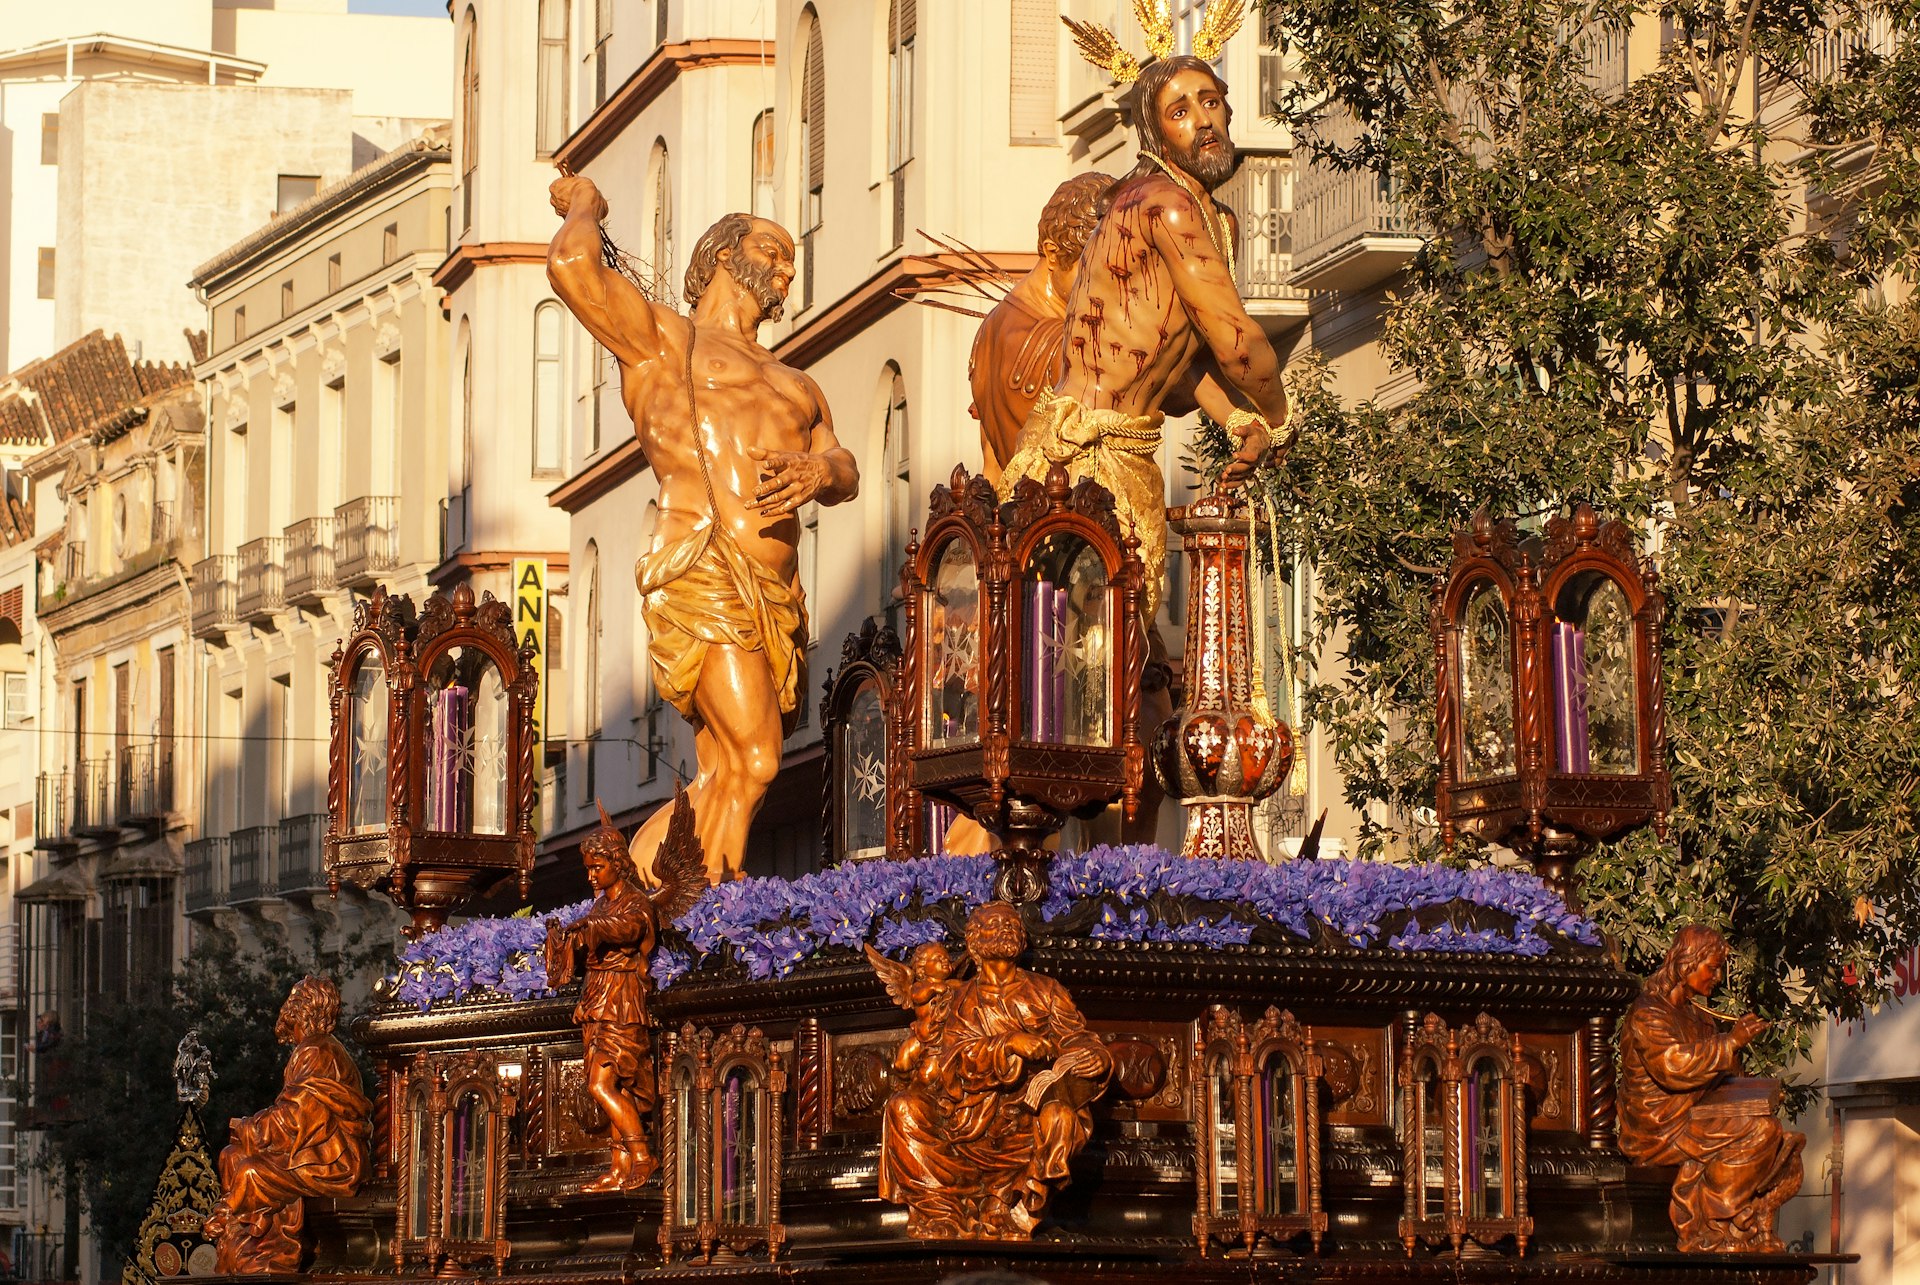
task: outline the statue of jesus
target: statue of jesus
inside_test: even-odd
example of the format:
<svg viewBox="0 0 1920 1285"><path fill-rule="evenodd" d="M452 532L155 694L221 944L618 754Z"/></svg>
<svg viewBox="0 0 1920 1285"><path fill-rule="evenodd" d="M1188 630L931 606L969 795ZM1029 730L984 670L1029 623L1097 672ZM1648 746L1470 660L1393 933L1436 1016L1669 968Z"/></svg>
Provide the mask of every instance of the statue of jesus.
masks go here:
<svg viewBox="0 0 1920 1285"><path fill-rule="evenodd" d="M548 251L548 277L561 300L620 364L622 397L659 486L659 520L652 546L636 567L656 689L694 726L698 772L690 793L709 877L715 883L741 876L749 827L780 765L782 744L805 698L806 609L798 579L799 509L809 502L832 506L856 496L857 464L837 440L823 393L809 375L780 363L756 338L761 323L778 318L795 271L793 240L775 223L742 213L727 214L704 233L694 247L684 283L690 316L651 301L602 258L601 225L609 206L590 179L565 174L550 186L551 204L564 220ZM670 814L663 806L636 833L631 851L638 870L649 875Z"/></svg>

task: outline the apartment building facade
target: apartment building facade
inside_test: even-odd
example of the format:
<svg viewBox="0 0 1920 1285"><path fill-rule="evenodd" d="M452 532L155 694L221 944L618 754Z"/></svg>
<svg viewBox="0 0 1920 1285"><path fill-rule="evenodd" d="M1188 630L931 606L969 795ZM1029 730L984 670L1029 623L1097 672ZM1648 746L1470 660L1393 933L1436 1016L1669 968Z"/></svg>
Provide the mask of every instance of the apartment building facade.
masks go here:
<svg viewBox="0 0 1920 1285"><path fill-rule="evenodd" d="M437 126L327 188L199 267L191 279L203 298L212 340L195 371L209 416L206 476L211 502L204 557L194 565L191 622L202 698L192 709L193 726L207 747L199 829L186 851L186 914L243 931L271 931L294 916L319 918L324 929L388 925L386 902L328 898L322 861L329 725L328 658L351 627L354 598L378 583L421 600L440 555L440 500L448 440L447 327L432 274L445 256L451 167L446 129Z"/></svg>

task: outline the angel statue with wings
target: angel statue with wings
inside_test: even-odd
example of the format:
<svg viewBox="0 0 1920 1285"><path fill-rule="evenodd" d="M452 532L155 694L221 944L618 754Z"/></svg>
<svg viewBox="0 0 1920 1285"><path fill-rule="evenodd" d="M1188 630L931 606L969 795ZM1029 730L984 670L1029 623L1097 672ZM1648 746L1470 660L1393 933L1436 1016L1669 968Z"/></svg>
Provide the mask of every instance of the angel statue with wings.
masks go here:
<svg viewBox="0 0 1920 1285"><path fill-rule="evenodd" d="M683 915L707 884L703 852L693 829L693 811L683 790L676 794L671 821L656 863L663 883L651 892L641 887L626 839L601 807L602 827L581 843L582 858L595 898L585 917L568 926L548 917L544 955L549 985L556 988L570 983L583 963L586 977L573 1015L583 1032L587 1091L605 1113L612 1137L610 1170L582 1186L582 1192L631 1191L643 1185L657 1167L641 1118L654 1112L656 1093L646 1000L651 984L649 965L659 926Z"/></svg>

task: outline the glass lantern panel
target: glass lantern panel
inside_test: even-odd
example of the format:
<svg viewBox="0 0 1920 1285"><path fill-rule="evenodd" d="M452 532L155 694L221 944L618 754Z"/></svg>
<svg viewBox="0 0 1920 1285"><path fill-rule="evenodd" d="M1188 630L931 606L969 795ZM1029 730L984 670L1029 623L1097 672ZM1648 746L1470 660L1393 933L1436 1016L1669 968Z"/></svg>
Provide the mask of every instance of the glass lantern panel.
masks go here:
<svg viewBox="0 0 1920 1285"><path fill-rule="evenodd" d="M1062 533L1046 538L1034 551L1020 581L1022 734L1029 740L1099 746L1111 745L1111 679L1113 656L1109 585L1104 561L1095 549L1077 536Z"/></svg>
<svg viewBox="0 0 1920 1285"><path fill-rule="evenodd" d="M886 848L886 826L887 730L879 683L870 679L856 690L847 707L846 717L836 730L835 763L838 779L837 810L841 851L836 856L853 859L881 856Z"/></svg>
<svg viewBox="0 0 1920 1285"><path fill-rule="evenodd" d="M348 694L349 744L347 819L350 833L382 832L387 826L389 708L384 670L376 654L370 652L362 657L353 673Z"/></svg>
<svg viewBox="0 0 1920 1285"><path fill-rule="evenodd" d="M510 704L502 674L491 658L475 647L456 647L437 659L428 674L426 733L426 826L433 831L501 835L507 833L509 805L508 735Z"/></svg>
<svg viewBox="0 0 1920 1285"><path fill-rule="evenodd" d="M1417 1068L1416 1079L1415 1127L1419 1129L1419 1163L1416 1168L1420 1185L1420 1217L1436 1219L1445 1217L1445 1160L1443 1092L1438 1065L1429 1059L1423 1059Z"/></svg>
<svg viewBox="0 0 1920 1285"><path fill-rule="evenodd" d="M1512 630L1508 612L1497 587L1490 582L1481 584L1468 600L1458 622L1457 693L1458 697L1461 780L1482 780L1515 772L1515 727Z"/></svg>
<svg viewBox="0 0 1920 1285"><path fill-rule="evenodd" d="M1633 614L1623 589L1610 577L1593 572L1573 579L1560 596L1553 636L1555 763L1561 773L1632 774L1640 771L1638 732L1637 654Z"/></svg>
<svg viewBox="0 0 1920 1285"><path fill-rule="evenodd" d="M1287 1216L1299 1213L1298 1139L1296 1125L1296 1088L1293 1068L1285 1056L1276 1053L1267 1060L1260 1072L1262 1213L1269 1216Z"/></svg>
<svg viewBox="0 0 1920 1285"><path fill-rule="evenodd" d="M489 1241L487 1211L493 1159L492 1111L486 1097L470 1088L459 1094L448 1117L444 1142L447 1180L443 1213L446 1239L471 1243Z"/></svg>
<svg viewBox="0 0 1920 1285"><path fill-rule="evenodd" d="M1492 1057L1481 1057L1469 1068L1465 1085L1464 1151L1466 1158L1466 1211L1470 1218L1504 1218L1509 1216L1505 1161L1506 1145L1506 1080L1499 1063Z"/></svg>
<svg viewBox="0 0 1920 1285"><path fill-rule="evenodd" d="M923 740L928 747L938 748L977 740L980 734L980 635L984 624L978 571L970 544L956 537L940 550L930 586L924 593L921 621L926 644L926 685L923 697L925 724Z"/></svg>
<svg viewBox="0 0 1920 1285"><path fill-rule="evenodd" d="M716 1147L715 1188L717 1219L722 1225L757 1226L763 1222L761 1205L759 1117L763 1099L758 1076L747 1066L735 1064L726 1071L715 1091Z"/></svg>
<svg viewBox="0 0 1920 1285"><path fill-rule="evenodd" d="M1239 1167L1237 1149L1236 1078L1231 1055L1223 1052L1215 1055L1209 1063L1209 1083L1212 1180L1212 1216L1229 1217L1237 1214L1239 1207Z"/></svg>
<svg viewBox="0 0 1920 1285"><path fill-rule="evenodd" d="M675 1222L682 1227L695 1227L699 1221L698 1198L698 1099L694 1072L691 1066L682 1062L673 1073L674 1115L677 1133L673 1143L675 1150Z"/></svg>
<svg viewBox="0 0 1920 1285"><path fill-rule="evenodd" d="M409 1098L408 1113L409 1135L407 1154L408 1178L407 1211L407 1238L414 1240L425 1240L430 1232L430 1202L432 1169L431 1152L431 1116L425 1091L415 1091Z"/></svg>

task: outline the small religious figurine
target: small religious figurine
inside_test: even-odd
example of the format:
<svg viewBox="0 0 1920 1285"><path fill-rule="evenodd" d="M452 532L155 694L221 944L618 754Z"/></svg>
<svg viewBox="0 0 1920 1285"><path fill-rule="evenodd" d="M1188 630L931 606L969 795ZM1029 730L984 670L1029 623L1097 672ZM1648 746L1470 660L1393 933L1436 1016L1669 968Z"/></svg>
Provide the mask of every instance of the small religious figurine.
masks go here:
<svg viewBox="0 0 1920 1285"><path fill-rule="evenodd" d="M1648 980L1624 1019L1620 1034L1619 1137L1622 1151L1637 1164L1678 1166L1669 1209L1683 1252L1781 1252L1785 1246L1774 1230L1777 1211L1801 1188L1804 1136L1785 1129L1773 1112L1778 1099L1778 1082L1740 1076L1740 1053L1767 1025L1751 1014L1732 1019L1730 1030L1719 1030L1720 1016L1703 1006L1721 981L1728 947L1720 933L1702 925L1680 929L1661 967Z"/></svg>
<svg viewBox="0 0 1920 1285"><path fill-rule="evenodd" d="M294 1045L285 1069L282 1089L272 1105L250 1117L230 1121L230 1140L219 1156L221 1198L205 1224L205 1234L216 1242L219 1275L292 1274L299 1265L305 1196L352 1196L368 1171L371 1103L364 1093L361 1071L335 1033L340 1011L339 993L332 982L309 975L295 985L282 1007L274 1030L280 1042Z"/></svg>
<svg viewBox="0 0 1920 1285"><path fill-rule="evenodd" d="M1115 180L1110 175L1094 172L1078 175L1057 186L1039 218L1037 249L1041 259L984 318L975 339L968 368L973 400L970 411L981 425L984 476L996 483L1041 390L1052 383L1070 295L1076 279L1081 253L1101 213L1100 198Z"/></svg>
<svg viewBox="0 0 1920 1285"><path fill-rule="evenodd" d="M651 547L636 567L655 687L695 728L698 774L690 792L712 882L740 877L749 827L780 764L783 736L795 727L805 692L806 609L799 581L799 510L806 504L834 505L855 497L859 485L855 460L837 441L824 397L811 376L778 361L756 338L761 323L779 318L795 271L793 239L774 222L740 213L726 215L705 232L693 248L684 283L690 316L649 301L635 284L602 259L606 200L588 178L564 174L550 186L551 206L565 219L549 248L548 275L559 297L620 366L622 397L659 486L659 519ZM644 823L631 845L635 864L649 878L668 823L667 807Z"/></svg>
<svg viewBox="0 0 1920 1285"><path fill-rule="evenodd" d="M197 1028L191 1028L177 1045L174 1069L177 1102L203 1108L208 1100L211 1082L217 1076L212 1067L211 1054L199 1037Z"/></svg>
<svg viewBox="0 0 1920 1285"><path fill-rule="evenodd" d="M1055 1187L1067 1180L1069 1162L1091 1135L1090 1105L1106 1089L1113 1061L1058 982L1015 966L1027 943L1019 911L997 901L975 909L966 926L966 948L977 972L963 982L950 981L944 947L938 960L922 946L909 966L869 954L895 1002L915 1011L914 1029L895 1063L909 1078L886 1102L879 1176L881 1198L908 1206L910 1232L926 1239L1027 1239Z"/></svg>
<svg viewBox="0 0 1920 1285"><path fill-rule="evenodd" d="M1268 457L1271 435L1287 421L1280 357L1241 301L1233 272L1237 224L1211 197L1237 170L1226 87L1209 63L1243 20L1243 0L1212 0L1194 38L1195 55L1172 56L1175 27L1161 6L1135 0L1154 57L1143 68L1104 27L1068 22L1085 56L1121 81L1132 81L1132 112L1141 154L1137 166L1110 190L1070 297L1054 385L1038 398L998 485L1004 499L1022 477L1044 481L1053 463L1066 464L1071 482L1090 476L1113 493L1120 522L1138 533L1145 572L1144 612L1152 619L1163 591L1166 538L1164 483L1158 461L1164 404L1172 396L1181 409L1189 397L1240 440L1222 480L1238 484Z"/></svg>
<svg viewBox="0 0 1920 1285"><path fill-rule="evenodd" d="M584 959L586 978L573 1017L582 1030L587 1091L606 1115L612 1140L610 1170L580 1187L583 1192L633 1191L644 1184L657 1167L641 1118L654 1112L656 1090L646 998L652 984L648 969L659 925L683 914L707 883L687 793L682 789L668 808L673 823L660 852L663 882L652 894L641 888L626 840L601 807L602 827L581 843L582 858L595 898L586 915L569 927L547 918L544 955L549 985L556 988L571 983Z"/></svg>

